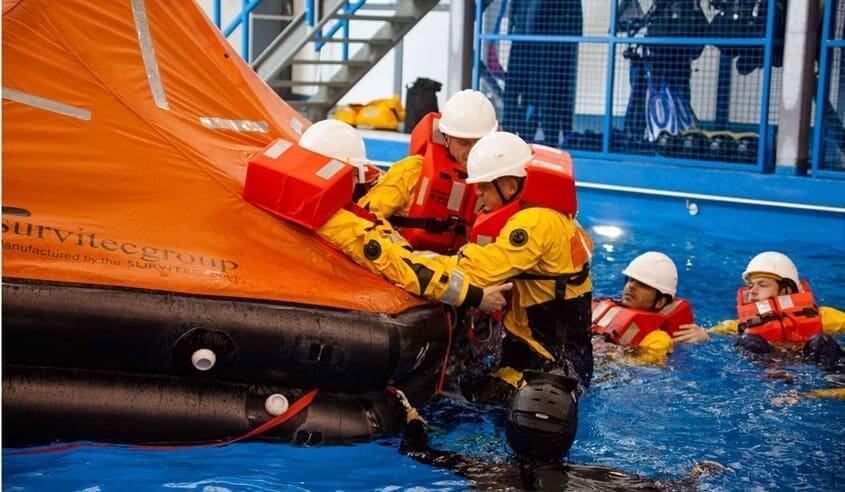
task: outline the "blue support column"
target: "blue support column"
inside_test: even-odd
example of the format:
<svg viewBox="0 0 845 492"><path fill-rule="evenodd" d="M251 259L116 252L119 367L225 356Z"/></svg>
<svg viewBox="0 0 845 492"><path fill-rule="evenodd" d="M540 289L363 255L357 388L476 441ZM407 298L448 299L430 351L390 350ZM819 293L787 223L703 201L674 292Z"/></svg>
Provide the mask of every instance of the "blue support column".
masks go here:
<svg viewBox="0 0 845 492"><path fill-rule="evenodd" d="M475 0L475 8L474 37L474 51L472 75L472 88L475 90L479 90L480 82L480 69L481 47L481 33L482 17L483 13L481 0Z"/></svg>
<svg viewBox="0 0 845 492"><path fill-rule="evenodd" d="M770 136L769 127L769 110L771 78L776 10L775 0L768 0L766 32L766 40L764 52L764 62L762 75L761 104L761 109L759 131L760 138L764 139L764 145L758 145L758 157L757 169L761 172L770 173L774 170L773 147L773 140Z"/></svg>
<svg viewBox="0 0 845 492"><path fill-rule="evenodd" d="M825 132L824 109L829 88L830 50L831 27L834 21L834 16L836 0L825 1L822 33L819 47L820 53L819 71L816 95L816 105L811 167L814 175L820 171L824 154L824 141L823 137Z"/></svg>
<svg viewBox="0 0 845 492"><path fill-rule="evenodd" d="M615 57L617 44L616 39L617 7L617 2L613 1L610 4L610 23L608 43L608 55L606 89L606 96L605 113L603 123L602 151L605 155L610 152L610 142L612 133L613 105L613 94L615 75Z"/></svg>

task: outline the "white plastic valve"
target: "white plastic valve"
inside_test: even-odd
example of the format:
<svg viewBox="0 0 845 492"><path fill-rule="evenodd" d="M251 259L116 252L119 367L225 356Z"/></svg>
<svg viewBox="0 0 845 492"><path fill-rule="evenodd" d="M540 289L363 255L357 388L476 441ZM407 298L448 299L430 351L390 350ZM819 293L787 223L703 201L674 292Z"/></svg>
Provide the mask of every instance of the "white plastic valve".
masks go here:
<svg viewBox="0 0 845 492"><path fill-rule="evenodd" d="M216 360L216 354L211 350L206 348L202 348L196 350L192 355L191 360L194 367L200 371L207 371L214 367Z"/></svg>
<svg viewBox="0 0 845 492"><path fill-rule="evenodd" d="M700 210L698 204L687 199L686 203L686 207L690 216L697 216Z"/></svg>
<svg viewBox="0 0 845 492"><path fill-rule="evenodd" d="M276 394L269 395L265 401L265 409L267 413L273 416L278 416L286 412L289 407L289 403L287 399L284 395L276 393Z"/></svg>

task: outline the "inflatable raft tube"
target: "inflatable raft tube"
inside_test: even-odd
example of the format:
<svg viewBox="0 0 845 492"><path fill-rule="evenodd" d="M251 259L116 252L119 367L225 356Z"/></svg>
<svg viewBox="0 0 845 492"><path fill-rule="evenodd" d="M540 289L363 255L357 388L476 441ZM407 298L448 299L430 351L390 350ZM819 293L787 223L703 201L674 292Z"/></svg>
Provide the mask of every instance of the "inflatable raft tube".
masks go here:
<svg viewBox="0 0 845 492"><path fill-rule="evenodd" d="M270 385L255 385L205 380L97 371L5 366L3 377L3 447L39 445L62 441L91 440L104 442L177 444L217 442L239 437L273 418L265 403L271 395L282 395L284 401L292 404L310 390ZM404 411L395 395L384 389L355 395L340 394L320 391L311 403L291 419L257 437L261 439L307 445L368 441L397 433L404 422Z"/></svg>
<svg viewBox="0 0 845 492"><path fill-rule="evenodd" d="M386 384L414 384L436 367L444 352L447 329L443 312L362 267L309 231L281 221L243 200L242 193L249 158L275 140L297 141L310 122L287 104L240 58L195 2L7 0L3 2L3 64L20 68L3 72L2 200L4 438L19 442L77 439L193 441L238 434L252 425L246 405L257 385L322 390L309 419L314 423L321 401L359 402L362 397L342 394L381 392ZM389 428L385 418L372 433L359 410L351 417L332 417L322 436L367 439ZM345 430L349 418L360 430ZM420 397L432 395L432 385Z"/></svg>
<svg viewBox="0 0 845 492"><path fill-rule="evenodd" d="M395 316L250 300L219 299L136 290L28 282L4 278L3 291L3 365L41 366L143 373L301 387L319 387L326 390L353 393L377 389L406 380L413 372L437 366L442 362L449 337L441 306L422 306Z"/></svg>

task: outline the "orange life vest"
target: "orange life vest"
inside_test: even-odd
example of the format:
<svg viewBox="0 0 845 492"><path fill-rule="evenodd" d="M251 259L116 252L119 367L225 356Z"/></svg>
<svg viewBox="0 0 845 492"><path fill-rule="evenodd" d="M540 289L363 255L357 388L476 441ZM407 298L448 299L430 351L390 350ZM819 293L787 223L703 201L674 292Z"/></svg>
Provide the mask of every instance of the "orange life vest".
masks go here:
<svg viewBox="0 0 845 492"><path fill-rule="evenodd" d="M526 176L519 199L491 212L478 214L471 231L470 238L472 242L483 245L493 241L511 216L523 208L534 206L549 208L565 214L574 215L577 211L577 203L572 160L568 153L561 150L532 143L534 158L526 165Z"/></svg>
<svg viewBox="0 0 845 492"><path fill-rule="evenodd" d="M637 346L650 333L656 330L662 330L672 335L683 325L693 323L693 313L690 303L684 299L677 298L658 311L636 309L622 306L618 301L610 299L598 300L593 300L592 325L593 333L603 335L615 344L629 346Z"/></svg>
<svg viewBox="0 0 845 492"><path fill-rule="evenodd" d="M438 127L441 114L437 112L430 112L421 119L414 128L410 136L409 151L409 155L424 155L426 150L430 144L436 144L446 147L445 139Z"/></svg>
<svg viewBox="0 0 845 492"><path fill-rule="evenodd" d="M474 186L465 183L466 174L459 164L451 158L440 133L437 129L438 113L429 113L415 128L412 135L410 148L412 153L422 153L424 159L412 203L406 216L392 215L389 220L416 250L430 250L443 253L455 251L466 242L466 231L475 221L475 206L477 199Z"/></svg>
<svg viewBox="0 0 845 492"><path fill-rule="evenodd" d="M340 209L350 204L352 199L354 167L337 160L318 154L290 142L278 139L249 159L243 194L245 200L273 214L313 230L318 229Z"/></svg>
<svg viewBox="0 0 845 492"><path fill-rule="evenodd" d="M749 301L750 293L748 287L738 288L737 299L738 327L740 334L756 334L771 342L778 343L794 343L803 344L813 336L823 332L822 322L807 280L800 280L801 291L790 295L781 295L762 301Z"/></svg>

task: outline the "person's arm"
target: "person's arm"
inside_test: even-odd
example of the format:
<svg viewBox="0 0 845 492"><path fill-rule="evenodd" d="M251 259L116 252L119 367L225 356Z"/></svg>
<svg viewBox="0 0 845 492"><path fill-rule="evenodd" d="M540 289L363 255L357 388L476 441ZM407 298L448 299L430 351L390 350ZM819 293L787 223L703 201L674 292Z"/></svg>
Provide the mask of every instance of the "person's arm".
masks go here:
<svg viewBox="0 0 845 492"><path fill-rule="evenodd" d="M672 336L673 342L683 344L692 344L706 342L710 337L708 332L709 331L698 325L693 323L689 324L681 325L678 329Z"/></svg>
<svg viewBox="0 0 845 492"><path fill-rule="evenodd" d="M822 321L824 333L831 335L845 333L845 312L844 312L832 307L823 307L819 307L819 311Z"/></svg>
<svg viewBox="0 0 845 492"><path fill-rule="evenodd" d="M673 339L667 332L660 330L654 330L643 338L643 339L634 349L631 359L638 363L662 365L666 362L668 355L673 351Z"/></svg>
<svg viewBox="0 0 845 492"><path fill-rule="evenodd" d="M457 266L468 275L472 283L482 286L500 283L535 268L547 252L546 240L550 233L548 225L543 219L543 214L552 212L533 208L529 208L519 212L510 219L494 241L485 245L467 244L461 251Z"/></svg>
<svg viewBox="0 0 845 492"><path fill-rule="evenodd" d="M400 446L400 452L419 462L454 471L458 473L464 473L467 468L483 464L454 452L434 449L430 445L425 421L419 415L413 408L407 413L405 431Z"/></svg>
<svg viewBox="0 0 845 492"><path fill-rule="evenodd" d="M738 320L724 320L719 323L708 330L709 334L728 335L738 335Z"/></svg>
<svg viewBox="0 0 845 492"><path fill-rule="evenodd" d="M411 155L391 165L387 171L358 202L358 205L368 210L379 218L388 218L394 214L406 212L410 205L422 166L423 157L419 155Z"/></svg>
<svg viewBox="0 0 845 492"><path fill-rule="evenodd" d="M443 302L450 305L477 307L488 310L501 309L505 304L504 292L510 289L510 285L488 285L484 288L472 284L460 269L448 266L443 257L414 254L400 235L387 224L375 224L346 210L340 210L334 215L317 231L319 235L339 248L355 262L373 272L381 275L410 293L424 297L432 302Z"/></svg>
<svg viewBox="0 0 845 492"><path fill-rule="evenodd" d="M711 335L738 335L738 324L737 320L724 320L709 329L706 329L696 324L692 324L682 325L673 337L674 343L686 343L691 344L703 342L709 340Z"/></svg>

